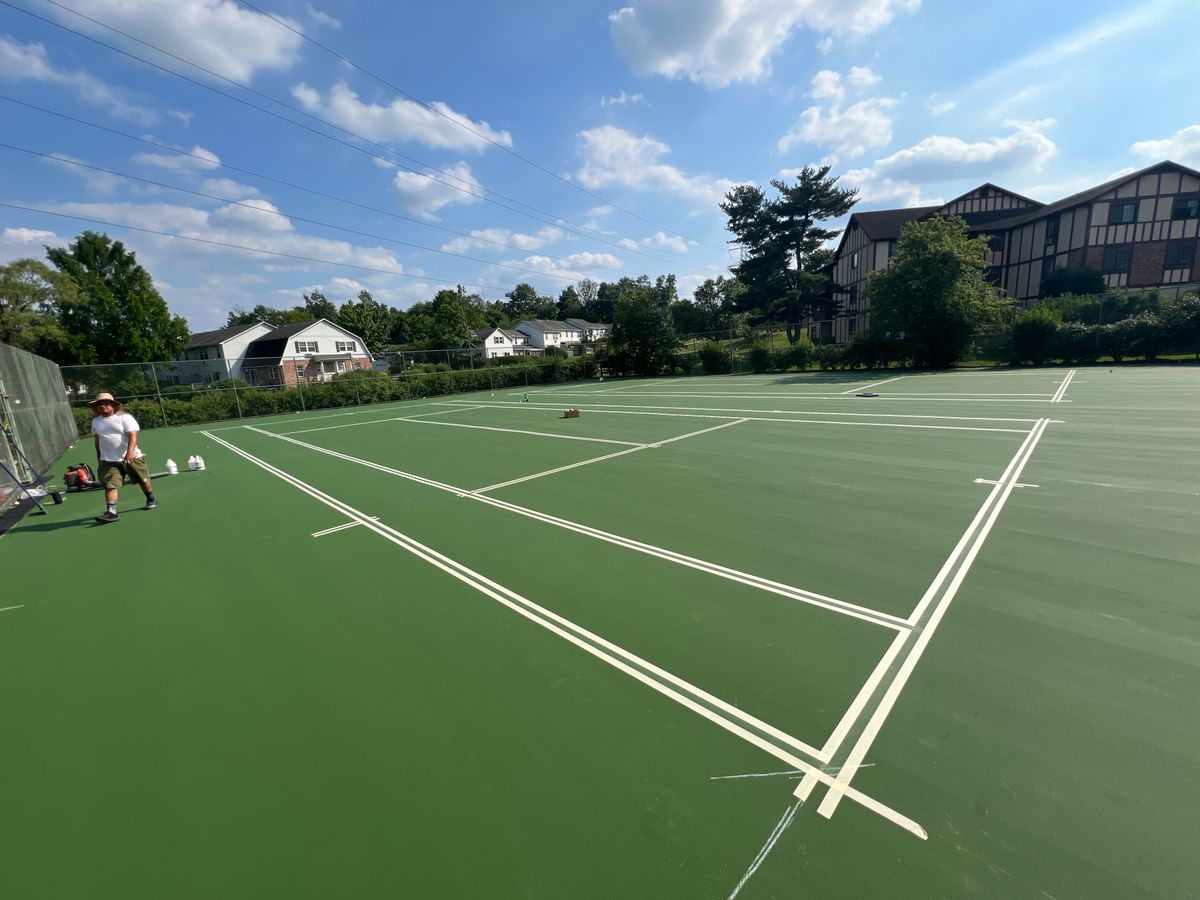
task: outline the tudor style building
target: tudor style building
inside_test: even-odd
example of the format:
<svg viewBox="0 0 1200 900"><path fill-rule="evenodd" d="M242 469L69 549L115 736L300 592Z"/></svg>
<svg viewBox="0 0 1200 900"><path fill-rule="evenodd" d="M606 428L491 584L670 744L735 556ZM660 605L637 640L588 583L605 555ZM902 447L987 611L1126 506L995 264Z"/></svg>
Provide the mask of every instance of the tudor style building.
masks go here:
<svg viewBox="0 0 1200 900"><path fill-rule="evenodd" d="M1057 268L1087 266L1101 272L1110 288L1155 288L1177 293L1200 284L1200 272L1195 268L1200 217L1200 172L1166 160L1047 205L988 183L939 206L854 213L847 224L830 270L833 281L844 290L834 296L842 301L842 316L838 321L812 324L814 340L845 342L867 327L870 312L865 283L870 272L888 266L903 224L936 216L960 216L967 221L971 236L988 235L992 254L987 278L1023 305L1038 298L1042 278Z"/></svg>

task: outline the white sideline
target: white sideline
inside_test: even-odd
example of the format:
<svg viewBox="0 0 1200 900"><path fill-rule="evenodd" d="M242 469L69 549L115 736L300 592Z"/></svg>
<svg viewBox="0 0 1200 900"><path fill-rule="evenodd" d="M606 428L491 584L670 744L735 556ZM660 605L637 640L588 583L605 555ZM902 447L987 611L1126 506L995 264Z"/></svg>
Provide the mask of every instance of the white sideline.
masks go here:
<svg viewBox="0 0 1200 900"><path fill-rule="evenodd" d="M13 610L17 609L24 608L24 605L16 605L12 606L0 608L0 612Z"/></svg>
<svg viewBox="0 0 1200 900"><path fill-rule="evenodd" d="M905 619L774 581L594 528L482 494L475 493L440 482L291 438L264 431L253 426L243 426L249 430L327 455L476 501L626 548L808 604L821 607L888 628L908 630L910 626Z"/></svg>
<svg viewBox="0 0 1200 900"><path fill-rule="evenodd" d="M924 651L933 637L982 546L1049 423L1045 418L1033 428L1007 468L1001 480L981 509L979 514L987 513L987 518L978 529L980 514L976 517L909 622L916 622L962 551L966 539L971 538L970 547L934 610L920 629L909 653L844 762L849 774L830 787L817 812L828 819L833 815L843 794L843 788L849 785L890 713ZM801 800L807 799L817 782L808 773L794 794Z"/></svg>
<svg viewBox="0 0 1200 900"><path fill-rule="evenodd" d="M741 394L729 392L723 393L641 392L623 396L698 399L736 399L761 400L774 402L816 399L838 399L851 402L859 402L858 398L850 397L843 393L814 393L800 392L792 394L753 393ZM886 402L921 402L1018 403L1050 402L1050 397L1044 394L1017 395L1020 399L999 399L994 396L980 395L966 396L962 395L950 396L915 394L889 394ZM588 392L559 390L541 392L547 394L571 396L595 396Z"/></svg>
<svg viewBox="0 0 1200 900"><path fill-rule="evenodd" d="M625 455L642 450L660 447L664 444L671 443L742 423L747 420L743 418L723 423L719 425L652 443L635 445L629 449L562 466L542 472L479 488L469 492L476 495L551 475L583 466Z"/></svg>
<svg viewBox="0 0 1200 900"><path fill-rule="evenodd" d="M840 392L842 394L848 394L853 393L899 380L906 377L902 375L890 378L862 386L852 388L846 391Z"/></svg>
<svg viewBox="0 0 1200 900"><path fill-rule="evenodd" d="M356 520L325 529L311 534L314 538L323 536L354 527L361 523ZM379 517L370 517L377 521Z"/></svg>
<svg viewBox="0 0 1200 900"><path fill-rule="evenodd" d="M331 418L339 418L379 411L382 407L397 407L413 401L390 401L385 403L375 404L369 404L370 408L361 408L318 416L309 416L291 420L292 423L296 423L323 420ZM244 424L233 425L207 429L207 433L212 433L235 430L245 427ZM434 401L414 403L408 409L421 408L436 405L442 405ZM277 418L287 415L281 412L267 416L255 416L249 417L254 419ZM198 435L206 432L197 430Z"/></svg>
<svg viewBox="0 0 1200 900"><path fill-rule="evenodd" d="M346 516L357 519L362 525L483 594L639 681L802 772L815 775L818 781L832 786L836 779L816 766L797 757L666 685L653 679L602 649L610 649L651 671L660 672L682 685L686 683L574 624L442 554L387 526L373 520L354 508L209 432L201 432L205 436ZM916 822L852 787L846 787L845 796L923 839L927 839L927 832Z"/></svg>
<svg viewBox="0 0 1200 900"><path fill-rule="evenodd" d="M1066 375L1058 389L1054 395L1051 402L1062 402L1069 385L1076 374L1076 370L1070 369Z"/></svg>

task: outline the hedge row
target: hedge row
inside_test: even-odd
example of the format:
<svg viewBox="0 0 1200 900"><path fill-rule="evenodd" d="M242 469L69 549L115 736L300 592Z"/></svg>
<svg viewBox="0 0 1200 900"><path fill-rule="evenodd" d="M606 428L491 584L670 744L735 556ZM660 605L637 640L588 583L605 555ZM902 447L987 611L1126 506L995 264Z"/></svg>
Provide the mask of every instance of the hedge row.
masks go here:
<svg viewBox="0 0 1200 900"><path fill-rule="evenodd" d="M417 399L461 393L519 387L527 385L569 382L592 376L593 361L586 358L556 359L528 366L501 366L400 376L392 376L378 372L353 372L336 375L329 382L305 384L301 387L270 390L252 387L242 382L222 382L187 399L170 395L126 399L123 404L144 429L200 423L301 411ZM92 411L86 406L73 409L80 436L90 434Z"/></svg>

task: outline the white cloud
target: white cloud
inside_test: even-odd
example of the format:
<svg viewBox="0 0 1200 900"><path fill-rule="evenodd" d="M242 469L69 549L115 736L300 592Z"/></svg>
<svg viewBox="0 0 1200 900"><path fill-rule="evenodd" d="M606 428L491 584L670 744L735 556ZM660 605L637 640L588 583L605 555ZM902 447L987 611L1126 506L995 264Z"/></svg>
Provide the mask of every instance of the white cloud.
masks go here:
<svg viewBox="0 0 1200 900"><path fill-rule="evenodd" d="M834 150L840 157L853 158L873 148L885 146L892 141L892 119L885 111L898 102L892 98L870 98L858 102L841 111L836 105L824 112L817 106L806 108L792 127L777 143L779 153L785 153L798 144L806 142Z"/></svg>
<svg viewBox="0 0 1200 900"><path fill-rule="evenodd" d="M702 0L692 3L680 3L675 0L630 0L630 4L609 14L611 36L619 52L638 73L663 75L669 78L685 77L710 87L723 87L735 81L755 82L770 73L770 60L798 28L803 27L836 35L863 36L886 26L897 13L917 10L920 0L846 0L837 4L821 0Z"/></svg>
<svg viewBox="0 0 1200 900"><path fill-rule="evenodd" d="M167 115L179 121L185 126L189 125L195 115L191 111L171 110L167 110Z"/></svg>
<svg viewBox="0 0 1200 900"><path fill-rule="evenodd" d="M627 94L624 89L620 89L618 95L611 97L605 97L601 98L601 107L631 105L643 105L645 101L644 95L640 93Z"/></svg>
<svg viewBox="0 0 1200 900"><path fill-rule="evenodd" d="M562 238L566 233L555 226L545 226L533 234L514 232L508 229L498 228L477 229L470 232L471 237L459 237L445 244L440 248L444 251L460 253L477 248L493 248L498 244L503 244L523 250L530 251L537 250Z"/></svg>
<svg viewBox="0 0 1200 900"><path fill-rule="evenodd" d="M432 148L481 150L487 148L489 141L512 147L510 132L494 130L488 123L473 121L440 101L434 101L427 107L407 99L397 98L387 105L363 102L351 88L340 82L333 86L326 97L304 82L292 87L292 95L308 110L339 126L375 141L418 141Z"/></svg>
<svg viewBox="0 0 1200 900"><path fill-rule="evenodd" d="M327 27L337 30L342 27L342 22L330 15L322 11L318 10L310 3L305 3L305 10L307 17L315 25Z"/></svg>
<svg viewBox="0 0 1200 900"><path fill-rule="evenodd" d="M816 45L816 49L823 55L827 55L832 50L834 43L833 37L826 36Z"/></svg>
<svg viewBox="0 0 1200 900"><path fill-rule="evenodd" d="M1200 125L1193 125L1182 128L1170 137L1163 139L1138 141L1131 145L1130 151L1136 155L1159 161L1167 159L1190 166L1200 166Z"/></svg>
<svg viewBox="0 0 1200 900"><path fill-rule="evenodd" d="M214 178L201 181L201 189L205 192L233 200L242 200L247 198L260 196L261 192L258 188L225 178Z"/></svg>
<svg viewBox="0 0 1200 900"><path fill-rule="evenodd" d="M83 71L71 72L56 69L51 63L44 46L39 43L23 44L8 36L0 36L0 80L17 81L29 80L62 85L75 91L89 104L105 107L115 115L149 125L157 119L156 113L148 108L127 102L123 92Z"/></svg>
<svg viewBox="0 0 1200 900"><path fill-rule="evenodd" d="M820 70L812 78L810 96L816 99L828 99L832 102L827 110L814 106L806 108L789 130L777 143L777 152L784 154L799 144L807 142L835 152L824 161L834 165L840 158L854 158L873 148L886 146L892 139L892 118L885 112L899 102L894 98L877 97L860 100L843 110L841 106L846 94L846 84L859 94L878 84L883 79L868 68L855 66L851 68L844 82L840 73L832 70Z"/></svg>
<svg viewBox="0 0 1200 900"><path fill-rule="evenodd" d="M302 38L267 18L227 0L89 0L85 5L89 16L113 28L135 34L141 39L186 59L194 61L226 78L245 84L260 70L287 71L299 60ZM47 10L68 25L113 40L111 33L101 26L79 18L55 7ZM301 24L276 13L272 13L297 31L302 31Z"/></svg>
<svg viewBox="0 0 1200 900"><path fill-rule="evenodd" d="M393 179L393 186L401 204L405 209L428 219L436 219L435 213L444 206L456 203L465 205L478 202L484 192L482 186L472 173L468 164L462 161L442 168L440 181L420 174L401 170L396 172Z"/></svg>
<svg viewBox="0 0 1200 900"><path fill-rule="evenodd" d="M849 84L858 90L862 91L874 86L882 80L882 76L876 74L868 67L852 66L847 76L847 80Z"/></svg>
<svg viewBox="0 0 1200 900"><path fill-rule="evenodd" d="M704 176L688 176L676 167L659 162L660 157L670 152L670 146L649 137L640 137L614 126L603 126L581 132L583 163L576 173L579 182L591 190L616 185L632 188L667 192L709 204L716 204L736 183L727 179Z"/></svg>
<svg viewBox="0 0 1200 900"><path fill-rule="evenodd" d="M908 181L879 176L871 167L846 171L839 179L839 187L859 189L858 201L865 204L910 207L939 205L945 201L939 196L924 196L921 186Z"/></svg>
<svg viewBox="0 0 1200 900"><path fill-rule="evenodd" d="M58 247L65 247L70 241L50 231L18 227L4 229L0 236L0 264L5 264L17 259L32 258L45 261L45 246Z"/></svg>
<svg viewBox="0 0 1200 900"><path fill-rule="evenodd" d="M1001 173L1039 168L1057 153L1056 144L1042 132L1053 124L1053 119L1029 122L1013 121L1005 123L1014 130L1008 135L968 143L960 138L934 135L875 162L871 169L876 177L926 184L973 178L993 180Z"/></svg>
<svg viewBox="0 0 1200 900"><path fill-rule="evenodd" d="M682 237L675 235L668 235L661 231L657 231L654 235L635 241L629 238L620 239L618 243L625 248L631 250L636 250L640 248L663 249L677 253L687 253L694 242L690 243Z"/></svg>
<svg viewBox="0 0 1200 900"><path fill-rule="evenodd" d="M196 144L190 152L191 155L163 154L148 153L144 152L135 154L130 158L135 162L144 165L159 168L176 173L190 173L218 168L220 164L219 158L215 153Z"/></svg>
<svg viewBox="0 0 1200 900"><path fill-rule="evenodd" d="M938 117L947 113L956 108L958 102L951 100L943 100L938 93L931 93L926 100L926 107L932 116Z"/></svg>

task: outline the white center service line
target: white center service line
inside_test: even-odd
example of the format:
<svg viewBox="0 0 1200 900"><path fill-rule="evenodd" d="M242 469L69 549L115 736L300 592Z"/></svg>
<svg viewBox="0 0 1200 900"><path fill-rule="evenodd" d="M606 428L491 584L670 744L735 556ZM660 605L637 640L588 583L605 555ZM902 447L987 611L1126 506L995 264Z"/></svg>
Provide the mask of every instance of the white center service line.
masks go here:
<svg viewBox="0 0 1200 900"><path fill-rule="evenodd" d="M858 387L851 388L850 390L839 392L842 394L849 394L875 387L898 380L906 376L900 375L902 376L897 376L873 383Z"/></svg>
<svg viewBox="0 0 1200 900"><path fill-rule="evenodd" d="M1076 369L1069 370L1051 401L1055 403L1062 402L1066 392L1070 384L1076 373Z"/></svg>

